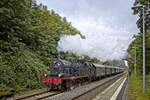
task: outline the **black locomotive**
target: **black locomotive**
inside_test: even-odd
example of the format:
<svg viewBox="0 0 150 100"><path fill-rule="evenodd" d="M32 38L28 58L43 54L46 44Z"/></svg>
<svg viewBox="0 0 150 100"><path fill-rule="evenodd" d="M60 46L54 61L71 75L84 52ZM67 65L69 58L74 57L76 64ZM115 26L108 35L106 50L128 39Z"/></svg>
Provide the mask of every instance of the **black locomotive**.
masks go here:
<svg viewBox="0 0 150 100"><path fill-rule="evenodd" d="M101 78L104 77L111 75L116 74L123 72L123 68L114 67L110 66L106 66L98 64L88 63L90 62L78 61L71 61L59 59L58 59L54 61L50 67L51 71L50 72L47 76L43 77L42 82L49 86L50 89L53 90L63 90L72 88L74 86L81 84L85 82L93 81Z"/></svg>

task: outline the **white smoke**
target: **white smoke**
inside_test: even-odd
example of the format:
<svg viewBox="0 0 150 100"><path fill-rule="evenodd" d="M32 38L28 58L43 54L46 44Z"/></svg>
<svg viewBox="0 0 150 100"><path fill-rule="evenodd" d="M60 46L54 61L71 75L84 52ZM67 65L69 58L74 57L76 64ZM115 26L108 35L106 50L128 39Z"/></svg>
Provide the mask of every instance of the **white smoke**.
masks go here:
<svg viewBox="0 0 150 100"><path fill-rule="evenodd" d="M81 55L87 55L91 57L95 57L101 60L114 59L120 59L125 57L127 53L126 52L125 50L127 49L132 37L130 33L124 28L121 28L116 26L112 26L104 24L101 20L97 21L93 21L93 19L88 19L83 20L83 19L80 21L78 21L78 25L74 25L83 28L79 30L86 32L84 34L86 38L84 39L82 39L79 35L71 36L67 36L65 35L61 37L59 42L58 43L58 51L66 51L75 53ZM85 24L82 24L83 23ZM82 30L83 29L85 30Z"/></svg>

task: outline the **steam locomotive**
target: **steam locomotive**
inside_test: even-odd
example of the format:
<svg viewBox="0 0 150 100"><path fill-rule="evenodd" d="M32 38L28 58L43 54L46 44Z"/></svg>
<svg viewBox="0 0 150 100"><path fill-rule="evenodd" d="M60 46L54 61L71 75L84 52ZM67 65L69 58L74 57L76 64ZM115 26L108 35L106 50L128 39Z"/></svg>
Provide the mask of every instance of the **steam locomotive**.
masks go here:
<svg viewBox="0 0 150 100"><path fill-rule="evenodd" d="M51 70L49 74L44 76L42 79L42 82L48 86L50 90L65 90L74 88L74 87L83 83L88 82L94 81L102 78L103 77L104 77L117 74L123 72L124 69L122 68L114 67L110 66L106 66L98 64L91 63L82 61L71 61L59 59L55 60L54 60L50 67Z"/></svg>

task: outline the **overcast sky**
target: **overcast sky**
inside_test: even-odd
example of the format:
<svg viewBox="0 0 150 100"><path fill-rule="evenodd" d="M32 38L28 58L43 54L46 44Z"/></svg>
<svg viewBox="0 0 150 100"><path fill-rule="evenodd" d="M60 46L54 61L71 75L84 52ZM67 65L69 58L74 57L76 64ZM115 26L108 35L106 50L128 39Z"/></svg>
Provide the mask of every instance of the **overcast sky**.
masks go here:
<svg viewBox="0 0 150 100"><path fill-rule="evenodd" d="M83 35L85 35L86 39L81 39L78 35L74 36L62 36L59 42L58 43L59 45L58 50L64 51L68 51L82 55L88 55L92 57L97 57L97 58L102 60L113 59L119 59L123 58L126 54L125 50L129 47L128 46L132 40L132 36L138 32L136 25L137 16L132 15L132 11L131 9L134 0L37 0L37 3L43 3L41 4L47 5L48 9L53 9L62 16L67 18L68 21L72 23L73 26L80 30Z"/></svg>

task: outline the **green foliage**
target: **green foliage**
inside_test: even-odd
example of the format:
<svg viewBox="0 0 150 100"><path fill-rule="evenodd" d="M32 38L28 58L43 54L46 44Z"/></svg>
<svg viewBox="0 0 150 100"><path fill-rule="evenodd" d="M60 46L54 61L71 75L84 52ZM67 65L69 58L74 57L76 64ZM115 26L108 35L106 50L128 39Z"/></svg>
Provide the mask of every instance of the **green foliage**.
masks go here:
<svg viewBox="0 0 150 100"><path fill-rule="evenodd" d="M25 88L34 88L38 87L35 85L41 84L41 78L43 74L43 72L39 72L38 69L45 66L41 60L34 54L28 50L24 50L23 52L19 53L11 54L9 53L5 53L1 54L0 59L0 74L1 72L0 78L0 82L1 84L5 84L6 86L11 88L16 92Z"/></svg>
<svg viewBox="0 0 150 100"><path fill-rule="evenodd" d="M69 60L83 60L89 62L98 62L98 59L93 57L93 58L90 57L86 55L79 55L69 52L59 52L58 56L59 54L59 58Z"/></svg>
<svg viewBox="0 0 150 100"><path fill-rule="evenodd" d="M142 35L140 34L138 35L137 35L135 40L130 44L129 48L129 52L131 57L129 65L130 65L131 69L135 69L133 68L134 64L134 60L135 52L135 47L136 49L137 63L137 69L139 73L142 73Z"/></svg>
<svg viewBox="0 0 150 100"><path fill-rule="evenodd" d="M150 98L150 88L149 84L150 80L149 80L150 75L148 75L150 71L150 19L149 21L150 17L150 13L145 16L145 23L146 29L145 27L146 32L146 36L145 40L146 44L145 46L146 62L146 74L147 78L145 79L147 79L146 83L147 81L147 86L146 90L147 92L146 94L142 94L142 64L143 64L142 61L143 57L142 56L143 50L142 52L143 39L142 35L143 31L143 21L142 23L143 19L142 10L141 8L134 8L133 11L134 9L134 14L138 14L139 16L139 18L137 22L137 26L140 30L141 31L135 38L135 39L130 45L128 50L130 54L131 58L129 62L130 67L133 71L134 67L133 68L134 64L134 56L135 56L134 52L134 48L136 48L137 54L136 53L137 57L137 66L136 64L137 68L137 76L131 76L129 79L129 89L128 87L129 91L129 100L149 100ZM138 5L139 4L145 5L145 13L149 12L148 11L148 5L147 7L149 0L135 0L135 2L134 6Z"/></svg>
<svg viewBox="0 0 150 100"><path fill-rule="evenodd" d="M149 0L135 0L135 4L141 3L142 4L147 4Z"/></svg>
<svg viewBox="0 0 150 100"><path fill-rule="evenodd" d="M133 69L134 63L134 56L135 56L134 52L134 48L132 47L136 47L137 55L137 68L139 73L142 73L142 58L143 60L142 55L143 51L142 50L142 36L140 35L139 34L129 47L129 52L131 57L130 61L129 65L130 64L131 69ZM146 33L146 72L149 73L150 71L150 59L149 61L150 57L150 33Z"/></svg>
<svg viewBox="0 0 150 100"><path fill-rule="evenodd" d="M131 75L131 77L129 77L128 86L128 100L150 100L150 85L148 84L146 93L144 95L142 92L142 77L138 75L139 76ZM150 75L148 75L147 78L148 80L146 81L150 82Z"/></svg>
<svg viewBox="0 0 150 100"><path fill-rule="evenodd" d="M14 90L10 87L9 87L4 84L0 84L0 88L1 92L0 90L0 96L9 95L10 95L14 94Z"/></svg>
<svg viewBox="0 0 150 100"><path fill-rule="evenodd" d="M124 61L122 60L108 60L104 62L104 65L112 66L121 67L125 67Z"/></svg>
<svg viewBox="0 0 150 100"><path fill-rule="evenodd" d="M135 38L136 38L132 43L129 48L129 52L131 56L130 65L131 66L133 66L134 60L134 48L132 47L136 47L137 49L137 69L140 69L138 70L141 74L142 70L142 39L143 25L142 20L143 22L142 12L142 8L134 8L133 11L134 9L134 13L139 15L139 18L137 22L137 25L141 32L141 33L138 34ZM145 27L146 33L146 70L148 74L150 71L150 59L149 61L150 57L150 19L149 21L150 17L150 13L148 13L148 4L149 0L135 0L134 6L141 4L141 5L145 5L145 13L147 13L147 15L145 15L145 23L146 29Z"/></svg>
<svg viewBox="0 0 150 100"><path fill-rule="evenodd" d="M76 28L72 27L71 23L67 22L67 19L60 16L56 13L55 14L54 10L48 11L46 6L41 5L43 4L37 5L34 0L1 0L0 5L0 74L0 96L9 94L13 93L17 93L21 91L31 89L38 88L42 87L41 80L42 75L43 76L44 72L48 71L46 66L48 66L51 62L52 58L54 58L58 56L57 50L56 49L58 40L59 41L60 36L65 34L70 35L80 34L81 35L80 33Z"/></svg>
<svg viewBox="0 0 150 100"><path fill-rule="evenodd" d="M150 32L150 14L148 10L149 9L148 6L149 8L148 4L150 1L148 0L135 0L134 6L143 5L145 6L144 11L145 9L145 24L146 30L149 30ZM143 18L142 20L143 16L142 18L143 14L143 10L142 12L143 8L141 7L134 7L132 8L134 12L134 14L138 14L140 18L139 18L137 22L137 27L141 30L139 31L143 32L142 25L143 27Z"/></svg>

